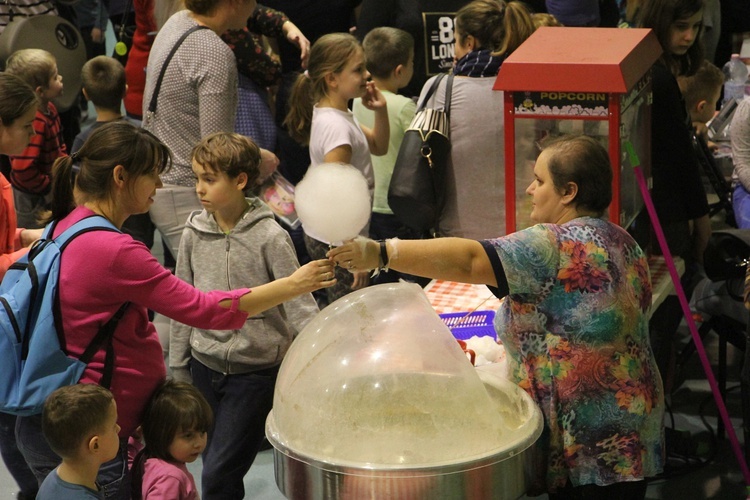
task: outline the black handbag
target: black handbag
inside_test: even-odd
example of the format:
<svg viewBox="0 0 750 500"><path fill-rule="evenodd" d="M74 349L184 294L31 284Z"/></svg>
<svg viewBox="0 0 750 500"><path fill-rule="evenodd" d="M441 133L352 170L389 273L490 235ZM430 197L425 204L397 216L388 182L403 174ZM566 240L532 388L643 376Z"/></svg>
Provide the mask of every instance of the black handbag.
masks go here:
<svg viewBox="0 0 750 500"><path fill-rule="evenodd" d="M440 74L433 82L424 99L418 106L415 116L406 131L395 164L388 192L388 202L391 209L399 220L407 226L423 233L437 234L438 228L438 221L444 202L446 172L451 150L449 121L453 78L452 74L448 75L445 98L445 104L443 109L428 108L424 107L436 90L440 82L446 75Z"/></svg>

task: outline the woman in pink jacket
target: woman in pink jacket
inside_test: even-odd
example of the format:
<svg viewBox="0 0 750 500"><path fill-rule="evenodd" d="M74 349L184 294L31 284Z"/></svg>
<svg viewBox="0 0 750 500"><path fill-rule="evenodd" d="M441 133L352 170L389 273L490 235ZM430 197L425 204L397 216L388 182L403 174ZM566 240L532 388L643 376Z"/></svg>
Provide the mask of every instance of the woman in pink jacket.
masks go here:
<svg viewBox="0 0 750 500"><path fill-rule="evenodd" d="M98 331L125 303L129 304L116 327L113 338L114 364L110 387L117 403L122 453L100 468L98 480L105 498L131 498L125 451L127 439L140 424L146 404L154 390L164 381L166 373L161 346L155 327L148 319L148 309L194 327L231 330L240 328L249 317L294 297L334 283L332 264L326 260L315 261L301 267L290 276L250 289L202 292L178 278L159 264L145 245L120 232L92 231L73 239L62 256L58 289L60 321L68 354L79 358ZM129 215L148 212L157 188L161 187L160 175L171 166L171 156L168 148L149 132L122 121L115 121L98 128L76 154L58 159L53 169L53 237L87 217L103 217L119 228ZM19 417L16 431L19 447L40 482L61 461L48 447L41 432L39 416ZM87 366L79 383L99 383L104 372L105 352L98 352Z"/></svg>

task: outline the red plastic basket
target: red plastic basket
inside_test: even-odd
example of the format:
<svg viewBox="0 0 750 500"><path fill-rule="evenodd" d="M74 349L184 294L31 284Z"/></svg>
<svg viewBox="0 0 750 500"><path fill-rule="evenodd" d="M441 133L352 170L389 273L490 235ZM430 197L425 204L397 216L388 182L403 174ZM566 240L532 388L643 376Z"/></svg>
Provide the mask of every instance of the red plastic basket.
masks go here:
<svg viewBox="0 0 750 500"><path fill-rule="evenodd" d="M490 310L465 312L451 313L444 313L439 315L443 321L450 330L455 338L461 340L466 340L474 336L489 336L496 337L493 323L495 312Z"/></svg>

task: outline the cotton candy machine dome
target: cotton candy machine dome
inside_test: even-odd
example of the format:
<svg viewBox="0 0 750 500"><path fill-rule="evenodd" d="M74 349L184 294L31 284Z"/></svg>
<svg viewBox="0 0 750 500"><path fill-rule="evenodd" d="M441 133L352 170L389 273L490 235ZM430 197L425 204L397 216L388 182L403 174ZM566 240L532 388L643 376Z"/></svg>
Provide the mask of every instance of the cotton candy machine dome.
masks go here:
<svg viewBox="0 0 750 500"><path fill-rule="evenodd" d="M277 485L288 498L516 498L524 493L524 453L542 433L541 413L526 392L493 373L474 368L417 284L398 283L370 287L343 297L322 311L297 337L283 361L277 379L273 409L267 420L266 434L274 449Z"/></svg>

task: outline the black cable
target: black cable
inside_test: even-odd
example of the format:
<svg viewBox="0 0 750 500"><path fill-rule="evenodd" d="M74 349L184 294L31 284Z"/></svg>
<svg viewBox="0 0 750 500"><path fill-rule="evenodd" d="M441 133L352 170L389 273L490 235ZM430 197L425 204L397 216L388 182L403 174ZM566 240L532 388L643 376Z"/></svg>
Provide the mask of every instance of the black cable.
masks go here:
<svg viewBox="0 0 750 500"><path fill-rule="evenodd" d="M698 416L706 429L709 437L708 443L709 447L709 452L706 456L678 453L668 449L668 454L665 458L665 468L663 473L652 478L648 478L649 483L655 483L677 477L692 473L704 467L715 460L718 453L718 439L713 428L707 420L707 416L704 414L707 404L714 401L713 394L707 394L698 405ZM671 428L674 429L675 423L673 410L665 399L665 411L670 415ZM725 395L740 388L740 384L726 388Z"/></svg>

